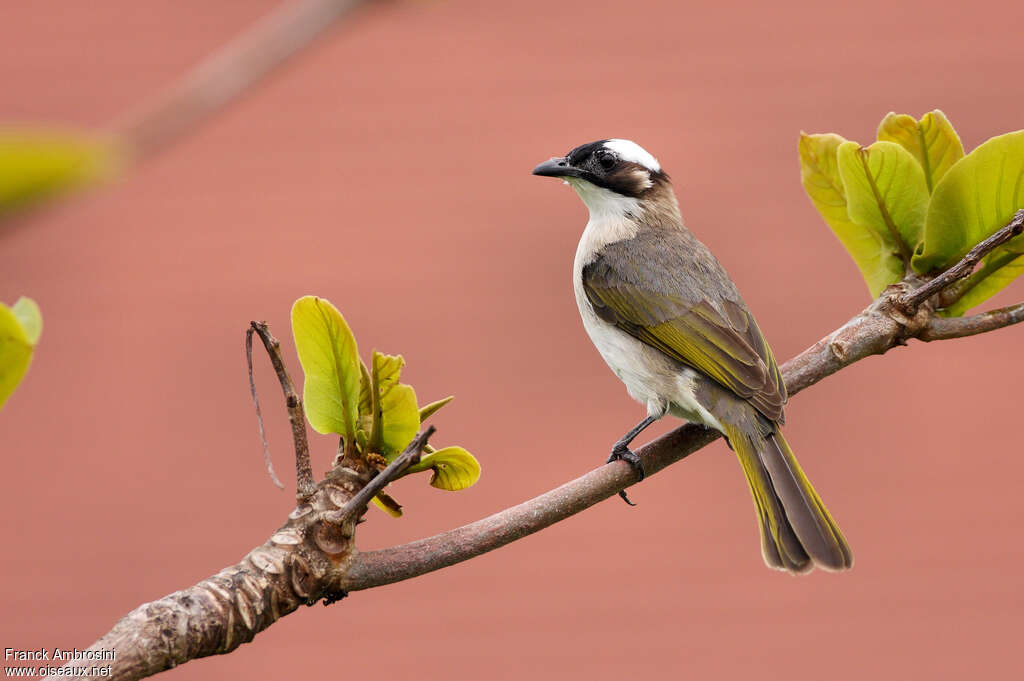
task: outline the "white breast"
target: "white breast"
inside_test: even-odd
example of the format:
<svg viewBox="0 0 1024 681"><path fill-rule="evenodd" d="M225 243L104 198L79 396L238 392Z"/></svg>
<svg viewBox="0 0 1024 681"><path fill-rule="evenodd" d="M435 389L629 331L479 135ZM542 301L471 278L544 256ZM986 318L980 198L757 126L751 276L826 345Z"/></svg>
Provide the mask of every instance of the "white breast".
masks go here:
<svg viewBox="0 0 1024 681"><path fill-rule="evenodd" d="M599 317L594 310L583 287L582 269L593 260L603 246L634 236L638 228L635 222L620 215L593 212L578 246L574 262L573 279L575 297L585 330L610 368L623 383L632 397L646 406L648 414L660 418L670 409L677 416L721 429L720 423L697 402L694 396L694 381L698 378L698 374L660 351L642 342Z"/></svg>
<svg viewBox="0 0 1024 681"><path fill-rule="evenodd" d="M583 289L582 271L604 245L633 236L637 228L633 222L620 217L602 216L593 216L588 223L578 246L574 262L573 279L575 297L585 330L610 368L625 384L630 395L647 406L649 413L659 416L664 415L668 405L654 386L675 373L664 355L601 319L595 312Z"/></svg>

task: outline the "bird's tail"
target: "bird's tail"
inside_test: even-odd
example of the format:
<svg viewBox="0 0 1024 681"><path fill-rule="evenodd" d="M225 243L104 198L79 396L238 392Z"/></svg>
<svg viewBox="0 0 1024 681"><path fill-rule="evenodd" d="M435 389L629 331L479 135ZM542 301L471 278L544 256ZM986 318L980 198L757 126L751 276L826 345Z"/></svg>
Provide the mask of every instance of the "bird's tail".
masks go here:
<svg viewBox="0 0 1024 681"><path fill-rule="evenodd" d="M751 437L737 428L725 427L726 434L741 463L752 493L762 537L762 551L765 562L771 567L795 573L807 572L815 566L832 571L849 569L853 563L852 553L840 530L802 470L782 434L777 431L763 438L759 433Z"/></svg>

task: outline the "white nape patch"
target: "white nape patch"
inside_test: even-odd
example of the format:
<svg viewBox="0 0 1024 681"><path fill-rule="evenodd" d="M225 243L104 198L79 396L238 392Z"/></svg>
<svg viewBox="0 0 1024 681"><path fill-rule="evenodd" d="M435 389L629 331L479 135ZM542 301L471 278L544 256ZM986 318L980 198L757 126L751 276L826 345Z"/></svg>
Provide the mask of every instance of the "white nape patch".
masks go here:
<svg viewBox="0 0 1024 681"><path fill-rule="evenodd" d="M606 221L619 222L632 222L626 215L631 214L635 218L640 216L640 204L638 199L622 195L579 178L567 177L565 182L573 187L590 212L590 223L602 223Z"/></svg>
<svg viewBox="0 0 1024 681"><path fill-rule="evenodd" d="M613 152L623 160L640 164L652 171L660 171L661 167L657 159L651 154L633 141L622 139L610 139L605 142L604 147Z"/></svg>

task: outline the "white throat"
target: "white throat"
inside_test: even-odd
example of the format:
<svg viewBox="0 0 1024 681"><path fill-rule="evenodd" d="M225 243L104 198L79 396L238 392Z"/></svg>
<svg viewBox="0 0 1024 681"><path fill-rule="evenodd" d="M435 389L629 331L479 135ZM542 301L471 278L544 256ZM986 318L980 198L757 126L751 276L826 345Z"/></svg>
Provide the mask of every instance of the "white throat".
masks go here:
<svg viewBox="0 0 1024 681"><path fill-rule="evenodd" d="M608 189L600 187L586 180L570 177L564 179L577 193L590 212L590 222L620 219L627 220L638 216L640 207L639 199L624 196Z"/></svg>
<svg viewBox="0 0 1024 681"><path fill-rule="evenodd" d="M574 265L574 280L579 287L582 268L593 260L601 249L608 244L631 238L637 234L641 212L641 207L638 199L627 197L578 178L566 178L566 182L573 187L589 210L590 216L578 245Z"/></svg>

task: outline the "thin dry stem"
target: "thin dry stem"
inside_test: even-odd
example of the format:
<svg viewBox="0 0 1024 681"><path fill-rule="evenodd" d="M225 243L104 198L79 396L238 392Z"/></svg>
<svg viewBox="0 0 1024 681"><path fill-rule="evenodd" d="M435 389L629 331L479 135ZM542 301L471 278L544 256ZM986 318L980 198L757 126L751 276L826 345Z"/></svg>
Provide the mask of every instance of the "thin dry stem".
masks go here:
<svg viewBox="0 0 1024 681"><path fill-rule="evenodd" d="M258 429L263 449L265 464L269 475L275 485L281 489L286 488L275 473L269 451L269 445L267 440L261 408L255 384L252 349L253 345L252 341L254 330L251 326L247 331L245 337L245 345L250 392L254 405L257 417Z"/></svg>
<svg viewBox="0 0 1024 681"><path fill-rule="evenodd" d="M304 409L301 397L296 391L282 359L279 342L270 332L266 323L253 321L250 325L250 331L254 331L261 339L267 351L283 391L293 436L296 462L297 496L301 501L308 498L316 489L310 458Z"/></svg>

